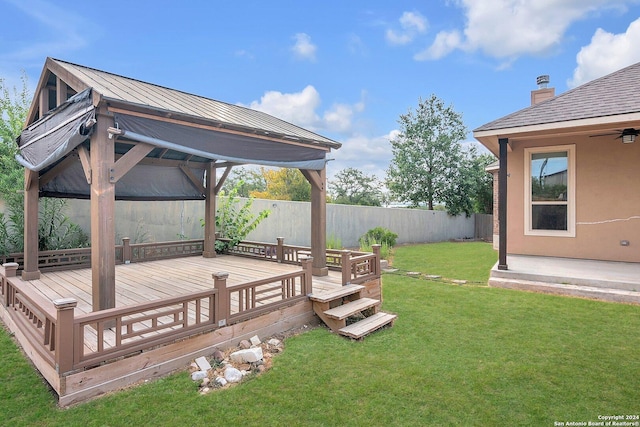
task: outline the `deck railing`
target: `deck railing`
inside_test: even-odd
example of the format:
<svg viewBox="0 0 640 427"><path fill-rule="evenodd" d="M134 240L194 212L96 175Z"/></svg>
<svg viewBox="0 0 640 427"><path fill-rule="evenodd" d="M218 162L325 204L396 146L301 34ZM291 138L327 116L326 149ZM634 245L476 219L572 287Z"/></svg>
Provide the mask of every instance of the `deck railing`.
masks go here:
<svg viewBox="0 0 640 427"><path fill-rule="evenodd" d="M288 306L305 299L312 290L312 257L301 258L302 270L291 273L233 286L226 286L227 273L215 273L212 289L195 293L124 307L83 314L75 315L76 300L72 298L59 299L52 302L42 297L16 277L17 263L5 263L0 270L0 289L4 306L8 315L26 338L29 345L60 375L94 366L197 334L214 330L220 327L237 323Z"/></svg>

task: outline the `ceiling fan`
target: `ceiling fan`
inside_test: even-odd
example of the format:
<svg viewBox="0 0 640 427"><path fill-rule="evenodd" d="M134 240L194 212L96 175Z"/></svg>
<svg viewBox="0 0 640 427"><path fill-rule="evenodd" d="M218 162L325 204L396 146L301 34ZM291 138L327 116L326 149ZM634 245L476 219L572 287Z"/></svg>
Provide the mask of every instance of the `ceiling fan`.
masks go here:
<svg viewBox="0 0 640 427"><path fill-rule="evenodd" d="M620 130L616 130L615 132L592 135L589 137L595 137L613 135L618 135L616 139L621 138L623 143L633 143L638 135L640 135L640 130L632 128L627 128Z"/></svg>

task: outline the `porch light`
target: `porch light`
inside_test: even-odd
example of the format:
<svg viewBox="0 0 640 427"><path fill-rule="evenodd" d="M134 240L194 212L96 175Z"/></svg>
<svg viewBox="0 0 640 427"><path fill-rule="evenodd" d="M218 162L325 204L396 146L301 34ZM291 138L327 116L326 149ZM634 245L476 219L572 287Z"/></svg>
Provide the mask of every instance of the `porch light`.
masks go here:
<svg viewBox="0 0 640 427"><path fill-rule="evenodd" d="M639 131L636 130L632 128L628 128L623 130L621 136L622 142L626 144L635 142L635 140L639 132Z"/></svg>

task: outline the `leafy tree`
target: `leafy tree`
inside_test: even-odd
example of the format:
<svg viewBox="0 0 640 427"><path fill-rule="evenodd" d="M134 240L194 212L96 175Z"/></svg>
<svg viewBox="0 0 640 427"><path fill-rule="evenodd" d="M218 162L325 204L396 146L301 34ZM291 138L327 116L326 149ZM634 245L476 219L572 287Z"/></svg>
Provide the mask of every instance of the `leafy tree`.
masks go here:
<svg viewBox="0 0 640 427"><path fill-rule="evenodd" d="M254 198L299 201L310 201L311 197L311 186L306 179L298 169L281 168L276 170L272 169L261 168L261 173L266 183L266 189L263 191L253 191L249 194Z"/></svg>
<svg viewBox="0 0 640 427"><path fill-rule="evenodd" d="M473 208L475 213L492 214L493 212L493 176L486 172L485 168L497 159L491 154L483 154L474 158L473 157L472 170L474 177L475 187L472 198L473 202Z"/></svg>
<svg viewBox="0 0 640 427"><path fill-rule="evenodd" d="M266 182L262 173L257 170L249 168L240 167L238 168L234 168L225 181L225 182L222 188L228 192L232 189L237 189L237 195L241 197L249 198L252 192L262 192L266 190Z"/></svg>
<svg viewBox="0 0 640 427"><path fill-rule="evenodd" d="M444 203L447 210L452 216L463 212L468 215L473 211L471 199L473 188L473 178L469 176L468 169L473 155L464 150L460 142L465 138L467 131L460 114L455 111L452 106L446 107L443 101L433 95L426 100L419 99L418 109L399 116L400 134L391 141L393 158L387 173L387 185L393 197L402 202L408 202L414 207L426 204L432 210L435 202Z"/></svg>
<svg viewBox="0 0 640 427"><path fill-rule="evenodd" d="M383 195L380 189L380 184L374 175L369 176L357 169L353 168L346 168L336 174L334 179L329 182L329 189L333 196L333 202L342 204L372 206L380 206L382 201Z"/></svg>

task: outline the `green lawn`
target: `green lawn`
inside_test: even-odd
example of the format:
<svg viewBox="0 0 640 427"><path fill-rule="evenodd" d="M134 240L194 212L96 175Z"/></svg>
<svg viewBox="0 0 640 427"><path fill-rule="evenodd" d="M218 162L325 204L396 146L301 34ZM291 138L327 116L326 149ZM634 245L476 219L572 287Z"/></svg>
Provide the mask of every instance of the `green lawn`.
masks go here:
<svg viewBox="0 0 640 427"><path fill-rule="evenodd" d="M65 410L57 409L46 387L22 357L5 332L0 332L0 424L15 426L131 426L253 425L382 426L461 425L496 426L500 425L553 426L555 422L598 421L598 415L638 414L640 410L640 307L499 289L482 286L460 286L408 277L398 274L384 275L384 309L400 315L393 327L373 334L361 342L352 342L320 328L286 340L286 352L276 357L271 371L232 389L201 396L185 372ZM407 246L397 249L394 267L482 283L496 257L487 244L445 244Z"/></svg>

